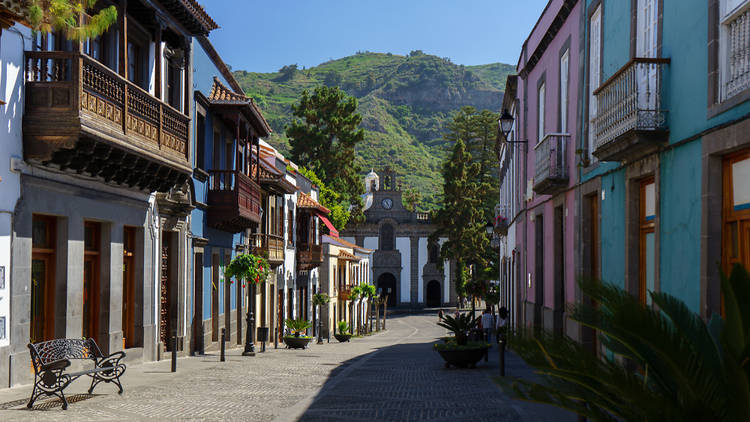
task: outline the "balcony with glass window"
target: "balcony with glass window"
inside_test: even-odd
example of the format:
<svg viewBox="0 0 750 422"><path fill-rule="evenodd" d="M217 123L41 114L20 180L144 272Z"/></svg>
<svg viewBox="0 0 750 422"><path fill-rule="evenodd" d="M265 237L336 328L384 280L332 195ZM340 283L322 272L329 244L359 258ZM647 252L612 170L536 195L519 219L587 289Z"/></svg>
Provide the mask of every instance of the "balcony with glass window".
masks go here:
<svg viewBox="0 0 750 422"><path fill-rule="evenodd" d="M263 233L256 233L252 235L251 243L254 253L267 258L271 266L276 266L280 265L284 262L285 250L283 236Z"/></svg>
<svg viewBox="0 0 750 422"><path fill-rule="evenodd" d="M565 133L549 133L534 147L536 159L534 184L533 189L539 195L556 193L568 186L568 176L567 155L568 147L570 140L570 135Z"/></svg>
<svg viewBox="0 0 750 422"><path fill-rule="evenodd" d="M209 170L209 189L207 193L207 223L210 227L233 233L237 233L260 224L261 216L260 186L247 175L237 170Z"/></svg>
<svg viewBox="0 0 750 422"><path fill-rule="evenodd" d="M660 58L633 58L593 92L597 100L591 106L596 108L597 113L593 122L595 149L593 153L600 161L633 161L657 150L668 141L667 110L663 108L662 99L664 74L670 59Z"/></svg>

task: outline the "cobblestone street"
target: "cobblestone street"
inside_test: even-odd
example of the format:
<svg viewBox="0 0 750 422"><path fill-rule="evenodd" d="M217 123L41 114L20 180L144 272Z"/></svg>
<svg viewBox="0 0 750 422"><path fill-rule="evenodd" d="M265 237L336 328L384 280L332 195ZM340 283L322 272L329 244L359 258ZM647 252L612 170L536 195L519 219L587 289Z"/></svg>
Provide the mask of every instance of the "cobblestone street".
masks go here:
<svg viewBox="0 0 750 422"><path fill-rule="evenodd" d="M549 420L575 420L572 416L551 408L513 401L505 397L490 379L498 373L496 352L494 348L490 361L473 370L444 369L439 355L431 350L431 343L444 331L435 325L436 315L412 315L389 319L387 332L341 344L312 345L308 350L295 351L271 348L253 358L239 356L241 349L230 349L226 362L219 362L218 354L180 359L176 375L169 372L170 361L130 366L124 378L125 393L120 397L112 385L101 384L92 396L85 394L88 383L83 379L76 381L67 391L71 406L64 412L58 399L40 399L32 412L25 408L31 387L0 391L0 420L200 420L305 421L358 420L403 421L470 420L474 421ZM508 374L520 374L528 370L513 356L509 356Z"/></svg>

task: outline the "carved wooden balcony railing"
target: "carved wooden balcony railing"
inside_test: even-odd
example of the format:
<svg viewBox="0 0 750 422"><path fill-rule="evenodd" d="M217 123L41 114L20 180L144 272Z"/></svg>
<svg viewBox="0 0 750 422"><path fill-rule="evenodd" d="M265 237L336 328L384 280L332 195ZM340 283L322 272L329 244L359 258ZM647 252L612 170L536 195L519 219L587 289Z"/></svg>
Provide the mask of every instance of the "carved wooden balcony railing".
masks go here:
<svg viewBox="0 0 750 422"><path fill-rule="evenodd" d="M26 96L24 118L24 151L26 160L47 164L52 163L62 169L69 169L103 178L107 182L111 181L153 191L166 191L176 184L184 182L191 173L189 157L189 117L165 103L85 54L57 51L26 51L25 58Z"/></svg>
<svg viewBox="0 0 750 422"><path fill-rule="evenodd" d="M207 222L209 226L221 230L236 233L255 226L260 222L260 186L248 176L239 171L231 170L209 170L209 189L207 195Z"/></svg>
<svg viewBox="0 0 750 422"><path fill-rule="evenodd" d="M595 91L597 112L594 122L595 144L594 156L604 161L618 161L635 159L655 150L666 141L666 119L667 111L663 109L661 100L663 72L670 59L658 58L633 58Z"/></svg>
<svg viewBox="0 0 750 422"><path fill-rule="evenodd" d="M318 267L322 264L323 260L322 248L321 245L311 244L299 244L297 249L298 265L301 270L307 270Z"/></svg>
<svg viewBox="0 0 750 422"><path fill-rule="evenodd" d="M284 240L282 236L269 234L259 233L261 234L253 234L252 244L256 253L260 253L261 255L266 256L271 265L278 265L284 262Z"/></svg>
<svg viewBox="0 0 750 422"><path fill-rule="evenodd" d="M568 185L568 172L567 157L570 135L561 133L551 133L546 135L535 147L536 164L535 168L534 191L538 194L552 194Z"/></svg>

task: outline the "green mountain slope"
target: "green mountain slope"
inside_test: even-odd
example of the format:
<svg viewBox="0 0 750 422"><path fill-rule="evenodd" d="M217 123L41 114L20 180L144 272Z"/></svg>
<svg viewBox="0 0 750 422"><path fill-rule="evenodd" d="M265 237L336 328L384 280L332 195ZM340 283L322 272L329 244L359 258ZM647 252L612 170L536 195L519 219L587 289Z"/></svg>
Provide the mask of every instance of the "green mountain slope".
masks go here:
<svg viewBox="0 0 750 422"><path fill-rule="evenodd" d="M365 142L357 148L357 162L365 173L372 168L379 169L390 163L402 176L403 188L415 187L423 196L421 208L430 209L436 206L442 183L440 168L447 151L442 138L445 123L457 109L466 105L497 111L500 107L506 74L513 72L513 66L498 63L476 66L457 65L445 59L415 51L406 56L366 52L330 61L308 69L297 69L295 65L285 67L274 73L233 72L247 94L254 97L275 132L268 141L285 153L290 147L284 133L284 128L291 118L290 106L297 101L302 90L322 84L338 86L359 99L359 110L363 117L362 125L366 130Z"/></svg>

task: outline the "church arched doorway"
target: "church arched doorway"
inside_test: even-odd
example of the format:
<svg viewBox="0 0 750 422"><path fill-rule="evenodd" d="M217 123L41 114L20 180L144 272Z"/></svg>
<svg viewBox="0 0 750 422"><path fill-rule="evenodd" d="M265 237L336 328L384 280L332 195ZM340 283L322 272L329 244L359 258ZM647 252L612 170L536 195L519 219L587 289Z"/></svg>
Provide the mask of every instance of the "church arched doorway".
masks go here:
<svg viewBox="0 0 750 422"><path fill-rule="evenodd" d="M441 302L440 284L437 280L432 280L428 282L426 290L426 307L432 308L440 306Z"/></svg>
<svg viewBox="0 0 750 422"><path fill-rule="evenodd" d="M380 289L382 295L388 295L387 305L390 307L396 306L397 295L396 290L396 279L394 275L390 273L384 273L378 277L377 284L377 288ZM390 289L390 293L388 293L388 289Z"/></svg>

